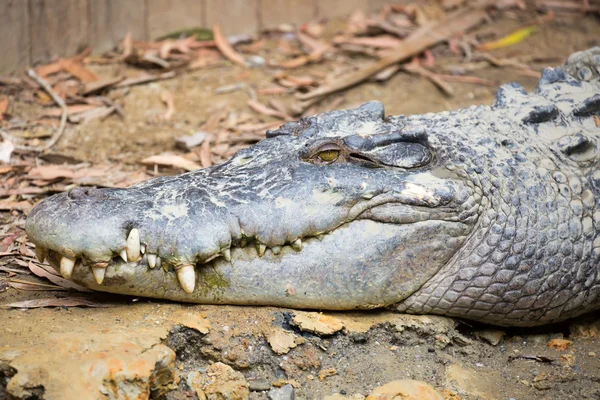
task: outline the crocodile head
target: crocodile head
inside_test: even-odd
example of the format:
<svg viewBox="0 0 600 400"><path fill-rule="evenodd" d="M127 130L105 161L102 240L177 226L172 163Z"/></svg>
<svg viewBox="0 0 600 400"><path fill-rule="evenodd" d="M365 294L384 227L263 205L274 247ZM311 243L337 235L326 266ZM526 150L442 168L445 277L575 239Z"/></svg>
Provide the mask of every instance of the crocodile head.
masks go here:
<svg viewBox="0 0 600 400"><path fill-rule="evenodd" d="M369 102L354 110L328 112L268 132L266 140L240 151L224 164L174 177L161 177L127 189L76 189L47 199L33 209L27 220L27 235L37 245L39 257L45 257L65 276L97 290L194 302L274 305L330 309L371 308L399 302L417 290L454 256L477 223L483 193L476 184L455 170L453 157L465 157L464 143L447 132L419 120L385 119L382 103Z"/></svg>

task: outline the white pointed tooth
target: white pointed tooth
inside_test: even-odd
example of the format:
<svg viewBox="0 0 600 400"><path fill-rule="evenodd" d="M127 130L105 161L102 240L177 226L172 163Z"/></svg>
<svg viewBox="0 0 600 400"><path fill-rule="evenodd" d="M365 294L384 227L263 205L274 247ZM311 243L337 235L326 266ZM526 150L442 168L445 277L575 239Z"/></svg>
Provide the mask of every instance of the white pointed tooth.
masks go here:
<svg viewBox="0 0 600 400"><path fill-rule="evenodd" d="M195 287L196 277L195 269L193 265L185 265L176 270L177 277L184 291L188 293L193 293Z"/></svg>
<svg viewBox="0 0 600 400"><path fill-rule="evenodd" d="M140 250L141 254L145 254L146 252L146 246L145 244L141 244L140 246Z"/></svg>
<svg viewBox="0 0 600 400"><path fill-rule="evenodd" d="M223 256L226 260L226 261L230 262L231 260L231 251L230 249L226 249L222 251Z"/></svg>
<svg viewBox="0 0 600 400"><path fill-rule="evenodd" d="M130 231L127 240L126 248L127 258L130 262L137 261L140 257L140 246L139 231L135 228Z"/></svg>
<svg viewBox="0 0 600 400"><path fill-rule="evenodd" d="M75 262L76 261L65 256L63 256L60 261L60 271L62 276L66 279L70 279L71 276L74 268Z"/></svg>
<svg viewBox="0 0 600 400"><path fill-rule="evenodd" d="M322 241L324 237L324 234L321 234L317 235L318 240Z"/></svg>
<svg viewBox="0 0 600 400"><path fill-rule="evenodd" d="M300 238L299 238L292 242L291 246L294 250L299 251L303 250L302 249L302 242Z"/></svg>
<svg viewBox="0 0 600 400"><path fill-rule="evenodd" d="M44 248L36 245L35 250L36 255L41 264L42 263L43 263L45 259L46 253Z"/></svg>
<svg viewBox="0 0 600 400"><path fill-rule="evenodd" d="M127 255L127 253L125 249L124 249L119 253L121 254L119 254L122 259L126 262L128 262Z"/></svg>
<svg viewBox="0 0 600 400"><path fill-rule="evenodd" d="M157 262L157 256L156 254L148 253L147 256L148 265L150 268L154 268L156 266Z"/></svg>
<svg viewBox="0 0 600 400"><path fill-rule="evenodd" d="M273 253L273 254L278 255L281 251L281 246L275 246L271 248L271 249Z"/></svg>
<svg viewBox="0 0 600 400"><path fill-rule="evenodd" d="M160 257L158 255L156 258L156 267L161 268L162 264L162 261Z"/></svg>
<svg viewBox="0 0 600 400"><path fill-rule="evenodd" d="M96 266L92 266L92 272L94 276L95 280L98 284L102 284L103 281L105 276L106 268L107 267L101 266L102 267Z"/></svg>
<svg viewBox="0 0 600 400"><path fill-rule="evenodd" d="M266 245L258 243L256 245L257 252L259 257L262 257L264 254L266 250Z"/></svg>

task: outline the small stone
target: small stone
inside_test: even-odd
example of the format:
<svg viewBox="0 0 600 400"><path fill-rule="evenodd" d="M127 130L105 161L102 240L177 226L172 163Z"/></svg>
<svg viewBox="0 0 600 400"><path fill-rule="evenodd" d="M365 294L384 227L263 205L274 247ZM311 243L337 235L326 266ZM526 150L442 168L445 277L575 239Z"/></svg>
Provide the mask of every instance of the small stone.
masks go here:
<svg viewBox="0 0 600 400"><path fill-rule="evenodd" d="M304 331L324 335L331 335L343 329L344 325L342 321L336 318L318 313L314 312L302 312L296 311L291 323Z"/></svg>
<svg viewBox="0 0 600 400"><path fill-rule="evenodd" d="M188 378L188 385L193 388L200 399L213 400L244 400L248 398L249 394L249 385L244 376L239 372L227 365L219 362L207 367L205 374L195 373Z"/></svg>
<svg viewBox="0 0 600 400"><path fill-rule="evenodd" d="M476 331L475 334L476 337L487 342L493 346L498 345L506 334L504 331L495 329L483 329L485 330Z"/></svg>
<svg viewBox="0 0 600 400"><path fill-rule="evenodd" d="M551 339L547 344L548 347L556 349L562 351L566 350L569 346L571 346L573 342L569 340L563 339Z"/></svg>
<svg viewBox="0 0 600 400"><path fill-rule="evenodd" d="M329 395L324 397L323 400L363 400L366 398L362 395L358 393L350 396L341 394L342 393L334 393L336 394Z"/></svg>
<svg viewBox="0 0 600 400"><path fill-rule="evenodd" d="M596 357L596 353L594 352L589 352L588 355L590 357Z"/></svg>
<svg viewBox="0 0 600 400"><path fill-rule="evenodd" d="M336 375L337 374L337 370L334 368L327 368L320 371L319 372L318 377L320 381L323 381L325 378Z"/></svg>
<svg viewBox="0 0 600 400"><path fill-rule="evenodd" d="M390 351L396 351L398 348L398 346L394 345L390 347Z"/></svg>
<svg viewBox="0 0 600 400"><path fill-rule="evenodd" d="M569 366L574 366L575 364L575 358L573 354L564 354L560 356L560 360L562 364Z"/></svg>
<svg viewBox="0 0 600 400"><path fill-rule="evenodd" d="M271 389L271 385L269 381L264 378L260 378L249 382L249 390L252 391L266 391L270 389Z"/></svg>
<svg viewBox="0 0 600 400"><path fill-rule="evenodd" d="M266 335L266 339L275 353L279 355L287 354L291 349L296 347L299 343L296 343L296 335L292 332L281 329L275 329L270 332Z"/></svg>
<svg viewBox="0 0 600 400"><path fill-rule="evenodd" d="M270 400L294 400L295 396L294 389L290 383L280 388L274 388L269 391L267 395Z"/></svg>
<svg viewBox="0 0 600 400"><path fill-rule="evenodd" d="M398 380L376 388L371 393L365 400L393 400L397 399L408 400L444 400L444 397L434 388L426 382L413 380Z"/></svg>

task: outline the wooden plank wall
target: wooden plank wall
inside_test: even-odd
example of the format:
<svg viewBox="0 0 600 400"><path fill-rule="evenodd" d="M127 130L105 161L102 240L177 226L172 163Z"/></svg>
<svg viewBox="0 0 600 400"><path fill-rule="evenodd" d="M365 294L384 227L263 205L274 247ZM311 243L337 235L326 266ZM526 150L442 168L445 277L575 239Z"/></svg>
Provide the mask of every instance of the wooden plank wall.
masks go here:
<svg viewBox="0 0 600 400"><path fill-rule="evenodd" d="M47 62L62 56L71 56L89 46L96 51L103 51L113 47L130 31L134 39L150 39L182 28L199 27L209 27L218 22L226 34L244 34L251 33L283 23L299 24L320 17L334 17L346 15L357 9L373 10L392 0L0 0L0 75L21 70L30 65Z"/></svg>

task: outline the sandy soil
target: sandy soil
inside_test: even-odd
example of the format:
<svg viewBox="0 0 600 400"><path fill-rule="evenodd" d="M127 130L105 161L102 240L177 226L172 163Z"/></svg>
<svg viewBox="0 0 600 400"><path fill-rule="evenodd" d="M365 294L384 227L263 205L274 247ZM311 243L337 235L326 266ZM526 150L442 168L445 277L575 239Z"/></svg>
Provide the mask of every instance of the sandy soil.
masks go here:
<svg viewBox="0 0 600 400"><path fill-rule="evenodd" d="M54 399L139 398L190 399L203 397L197 381L210 365L220 361L244 375L229 379L228 395L207 398L244 398L244 385L250 385L250 399L266 399L269 388L291 382L297 399L316 399L337 393L344 395L368 395L376 387L395 380L412 379L428 382L449 399L600 399L600 314L559 325L528 330L499 329L438 317L413 317L383 312L352 314L335 312L325 325L343 326L335 332L303 330L293 319L300 312L280 309L184 305L111 296L111 308L67 308L0 311L0 398L49 398ZM214 88L242 81L256 89L269 86L276 72L266 69L245 70L234 66L198 71L169 80L133 88L125 98L126 120L112 117L69 130L53 151L94 163L117 161L127 163L132 170L139 168L139 159L175 149L174 138L194 132L221 105L247 113L247 90L218 95ZM450 98L441 94L431 83L413 75L398 74L383 84L369 82L327 99L319 106L321 110L341 96L343 109L370 100L383 101L389 114L433 112L492 102L497 87L450 83L456 94ZM572 52L600 44L600 23L591 17L561 18L542 26L534 36L518 45L494 52L499 57L525 55L556 59L550 64L558 64ZM537 79L518 74L514 69L487 68L471 74L501 83L517 81L531 91ZM0 294L0 303L52 296L62 297L64 293L28 292L11 289ZM167 122L158 118L165 110L159 95L165 89L175 94L175 118ZM505 17L493 26L508 31L522 24L524 16ZM438 66L459 65L461 60L449 56L438 59ZM569 339L564 350L547 346L552 339ZM115 67L94 67L99 76L112 76ZM21 104L16 109L24 115L37 113L34 106ZM370 62L363 58L353 58L344 66L348 68ZM6 222L22 221L23 214L2 214ZM328 63L310 69L327 71ZM293 102L293 96L281 96L283 102ZM286 353L275 354L282 345ZM318 314L310 312L310 318L319 318Z"/></svg>

